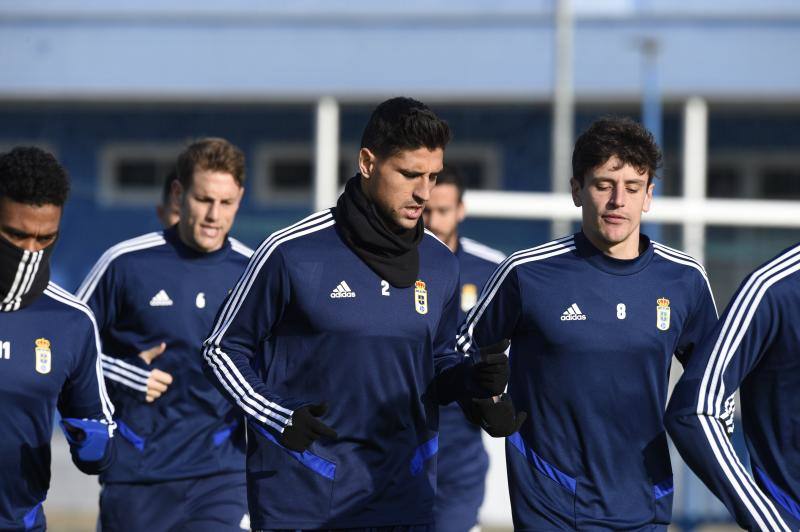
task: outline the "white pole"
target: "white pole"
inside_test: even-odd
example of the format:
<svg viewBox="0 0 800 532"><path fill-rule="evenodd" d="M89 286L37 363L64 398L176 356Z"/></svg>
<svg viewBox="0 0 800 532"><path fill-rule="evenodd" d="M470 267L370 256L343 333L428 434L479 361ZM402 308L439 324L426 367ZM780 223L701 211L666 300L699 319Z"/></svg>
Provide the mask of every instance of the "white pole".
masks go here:
<svg viewBox="0 0 800 532"><path fill-rule="evenodd" d="M684 198L689 201L701 201L706 197L707 171L708 127L708 109L706 101L699 97L692 97L685 103L683 121L683 158ZM704 259L705 249L705 224L701 222L691 222L687 220L683 225L683 246L686 252L702 263Z"/></svg>
<svg viewBox="0 0 800 532"><path fill-rule="evenodd" d="M339 123L339 104L333 97L323 97L318 101L316 111L314 191L314 211L325 209L335 205L338 195Z"/></svg>
<svg viewBox="0 0 800 532"><path fill-rule="evenodd" d="M565 193L570 191L569 182L571 175L571 155L574 132L573 51L573 19L571 5L571 0L555 0L555 26L554 57L555 61L553 123L552 138L551 191L555 193ZM552 224L552 237L558 237L569 233L571 224L568 222L555 220Z"/></svg>

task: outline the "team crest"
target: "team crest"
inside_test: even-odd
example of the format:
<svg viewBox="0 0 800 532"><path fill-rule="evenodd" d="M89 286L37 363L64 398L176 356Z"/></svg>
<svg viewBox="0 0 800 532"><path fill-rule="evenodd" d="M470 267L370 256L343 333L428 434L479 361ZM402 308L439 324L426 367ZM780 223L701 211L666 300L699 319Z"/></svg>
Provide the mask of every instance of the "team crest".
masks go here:
<svg viewBox="0 0 800 532"><path fill-rule="evenodd" d="M40 338L35 341L35 353L36 361L35 368L38 373L43 374L48 374L51 370L51 351L50 347L51 345L50 341L44 338Z"/></svg>
<svg viewBox="0 0 800 532"><path fill-rule="evenodd" d="M476 284L467 283L462 286L461 295L461 310L466 313L477 303L478 293Z"/></svg>
<svg viewBox="0 0 800 532"><path fill-rule="evenodd" d="M420 280L415 281L415 294L414 292L415 308L418 314L424 315L428 313L428 306L426 284Z"/></svg>
<svg viewBox="0 0 800 532"><path fill-rule="evenodd" d="M669 329L670 323L670 300L662 297L657 300L657 328L660 330L665 331Z"/></svg>

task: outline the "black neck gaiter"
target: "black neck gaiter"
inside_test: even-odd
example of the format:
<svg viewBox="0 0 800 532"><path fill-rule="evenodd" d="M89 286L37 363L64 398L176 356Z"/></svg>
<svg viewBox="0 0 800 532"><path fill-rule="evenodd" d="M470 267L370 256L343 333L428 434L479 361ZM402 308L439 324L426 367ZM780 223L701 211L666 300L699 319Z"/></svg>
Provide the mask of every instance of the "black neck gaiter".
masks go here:
<svg viewBox="0 0 800 532"><path fill-rule="evenodd" d="M0 311L7 312L16 311L29 305L43 293L48 284L50 276L49 262L55 243L37 252L33 252L21 249L0 236Z"/></svg>
<svg viewBox="0 0 800 532"><path fill-rule="evenodd" d="M339 198L334 214L337 229L345 242L376 274L397 288L409 287L417 280L419 269L419 259L418 246L424 236L424 226L421 218L413 229L405 230L398 234L390 229L361 189L361 175L356 175L347 182L344 192Z"/></svg>

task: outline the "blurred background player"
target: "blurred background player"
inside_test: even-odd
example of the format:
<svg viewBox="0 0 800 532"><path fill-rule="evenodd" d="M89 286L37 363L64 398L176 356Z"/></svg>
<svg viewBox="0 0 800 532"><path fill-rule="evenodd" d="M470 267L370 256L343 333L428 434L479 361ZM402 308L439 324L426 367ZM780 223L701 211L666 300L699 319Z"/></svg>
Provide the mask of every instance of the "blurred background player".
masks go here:
<svg viewBox="0 0 800 532"><path fill-rule="evenodd" d="M713 331L694 354L672 395L666 417L667 428L682 456L697 475L722 501L743 529L786 532L800 530L800 355L800 245L794 245L761 266L745 279ZM748 474L727 437L733 432L733 413L735 409L735 392L741 387L742 422L753 475Z"/></svg>
<svg viewBox="0 0 800 532"><path fill-rule="evenodd" d="M77 293L97 314L103 348L103 364L112 394L118 405L117 420L122 438L116 464L101 477L100 520L103 530L145 531L183 529L215 531L247 529L243 425L236 412L202 374L200 347L218 308L243 270L252 251L229 236L244 190L244 155L225 139L209 138L193 143L180 154L177 163L177 179L172 182L172 201L181 207L178 224L165 230L125 241L109 249L91 271Z"/></svg>
<svg viewBox="0 0 800 532"><path fill-rule="evenodd" d="M458 313L458 263L445 246L423 229L422 213L443 164L444 149L450 139L450 128L422 103L405 97L383 101L373 112L364 131L359 152L359 174L349 180L334 209L323 210L265 239L219 314L204 351L207 374L248 416L248 485L253 529L308 529L432 530L436 467L438 403L475 395L487 397L503 392L507 378L507 359L501 351L474 365L453 350ZM516 426L512 415L507 425Z"/></svg>
<svg viewBox="0 0 800 532"><path fill-rule="evenodd" d="M462 328L458 344L465 351L511 337L511 372L509 392L517 408L530 412L529 422L506 441L508 479L515 530L587 529L620 530L666 530L671 518L673 483L663 419L670 366L673 354L685 365L695 344L713 327L717 314L704 269L689 256L652 241L640 231L641 214L650 208L660 151L648 130L629 119L609 118L596 121L577 139L572 156L573 176L571 182L573 201L582 211L581 230L574 235L512 254L494 273Z"/></svg>
<svg viewBox="0 0 800 532"><path fill-rule="evenodd" d="M180 214L180 205L175 200L176 196L172 194L173 182L177 181L177 173L174 169L166 177L163 184L160 201L156 206L156 214L163 228L170 228L178 222Z"/></svg>
<svg viewBox="0 0 800 532"><path fill-rule="evenodd" d="M482 444L480 427L468 421L457 404L440 407L439 432L439 455L437 467L437 489L435 505L436 528L438 532L466 532L478 523L478 512L484 497L485 479L488 468L488 456ZM465 207L463 202L464 186L462 178L454 167L446 165L438 175L436 185L431 192L423 214L426 227L445 243L458 259L460 271L459 306L459 324L463 322L467 313L474 305L485 283L505 256L500 252L465 237L459 237L459 224L465 219Z"/></svg>
<svg viewBox="0 0 800 532"><path fill-rule="evenodd" d="M62 416L61 424L69 443L73 461L80 470L88 474L97 474L107 469L113 460L113 408L106 393L98 353L99 341L93 315L87 307L49 280L50 258L58 236L62 212L69 192L69 181L65 171L52 155L37 148L16 148L0 157L0 403L0 530L46 530L42 506L50 483L50 444L56 407Z"/></svg>

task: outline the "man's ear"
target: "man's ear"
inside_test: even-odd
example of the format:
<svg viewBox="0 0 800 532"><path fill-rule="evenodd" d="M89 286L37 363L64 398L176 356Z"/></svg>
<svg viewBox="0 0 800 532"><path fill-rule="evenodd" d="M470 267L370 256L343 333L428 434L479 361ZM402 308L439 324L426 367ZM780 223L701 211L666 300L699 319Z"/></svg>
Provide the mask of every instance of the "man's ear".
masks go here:
<svg viewBox="0 0 800 532"><path fill-rule="evenodd" d="M570 181L571 191L574 205L577 207L582 207L582 203L580 195L582 188L582 184L578 180L573 177Z"/></svg>
<svg viewBox="0 0 800 532"><path fill-rule="evenodd" d="M174 205L180 206L182 203L182 197L184 193L184 189L182 185L178 179L172 180L171 189L171 200Z"/></svg>
<svg viewBox="0 0 800 532"><path fill-rule="evenodd" d="M642 211L645 212L649 212L651 206L655 185L654 181L648 184L646 193L643 204Z"/></svg>
<svg viewBox="0 0 800 532"><path fill-rule="evenodd" d="M360 148L358 159L359 170L360 174L365 178L369 179L374 173L377 157L367 148Z"/></svg>
<svg viewBox="0 0 800 532"><path fill-rule="evenodd" d="M457 222L460 224L465 218L465 207L463 201L459 201L457 208Z"/></svg>

